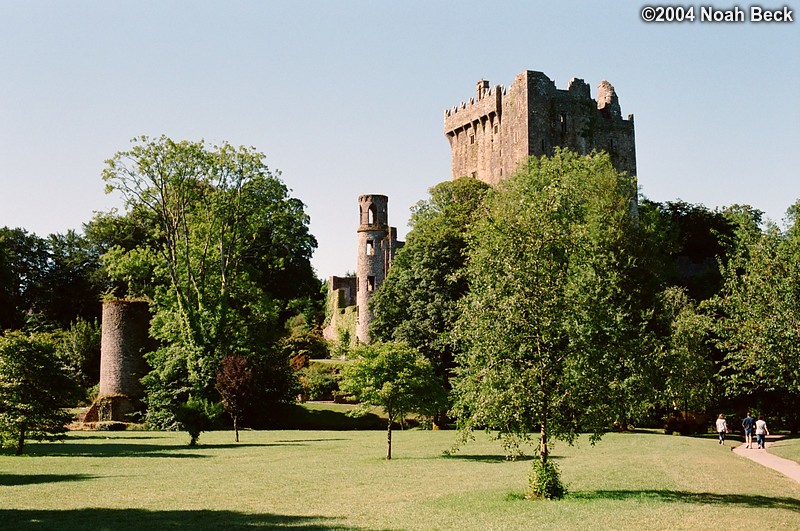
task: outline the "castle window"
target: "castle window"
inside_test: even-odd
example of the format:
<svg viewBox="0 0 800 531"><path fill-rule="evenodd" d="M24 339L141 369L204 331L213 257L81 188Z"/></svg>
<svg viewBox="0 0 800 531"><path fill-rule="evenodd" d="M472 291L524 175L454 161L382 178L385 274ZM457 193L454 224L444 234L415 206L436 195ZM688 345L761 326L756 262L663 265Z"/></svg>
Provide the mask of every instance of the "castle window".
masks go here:
<svg viewBox="0 0 800 531"><path fill-rule="evenodd" d="M562 134L567 132L567 115L566 113L562 113L560 117L561 129Z"/></svg>
<svg viewBox="0 0 800 531"><path fill-rule="evenodd" d="M499 127L498 125L494 125L494 132L496 135L499 131Z"/></svg>
<svg viewBox="0 0 800 531"><path fill-rule="evenodd" d="M471 172L471 177L473 178L477 178L477 172Z"/></svg>
<svg viewBox="0 0 800 531"><path fill-rule="evenodd" d="M474 144L475 142L475 135L473 134L471 135L470 136L470 144Z"/></svg>
<svg viewBox="0 0 800 531"><path fill-rule="evenodd" d="M371 224L375 224L376 213L376 209L375 205L370 205L368 211L368 224L373 225Z"/></svg>
<svg viewBox="0 0 800 531"><path fill-rule="evenodd" d="M368 276L367 279L367 291L372 293L375 289L375 276Z"/></svg>
<svg viewBox="0 0 800 531"><path fill-rule="evenodd" d="M545 141L543 138L541 141L541 149L543 155L545 152Z"/></svg>
<svg viewBox="0 0 800 531"><path fill-rule="evenodd" d="M374 241L372 240L367 240L366 245L366 255L369 256L374 256L375 252L375 248Z"/></svg>

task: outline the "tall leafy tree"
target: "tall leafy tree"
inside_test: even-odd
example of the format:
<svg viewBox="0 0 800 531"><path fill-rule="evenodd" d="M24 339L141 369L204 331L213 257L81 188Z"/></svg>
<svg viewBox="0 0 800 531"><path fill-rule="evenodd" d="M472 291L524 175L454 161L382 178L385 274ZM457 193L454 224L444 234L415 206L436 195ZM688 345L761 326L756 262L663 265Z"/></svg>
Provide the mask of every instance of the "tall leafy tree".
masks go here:
<svg viewBox="0 0 800 531"><path fill-rule="evenodd" d="M73 405L72 399L77 398L78 388L70 373L60 364L55 354L55 346L51 338L44 334L27 335L19 331L11 331L0 336L0 440L3 446L15 447L17 456L23 454L25 441L29 439L52 440L59 438L66 432L66 425L72 416L65 408Z"/></svg>
<svg viewBox="0 0 800 531"><path fill-rule="evenodd" d="M411 229L404 247L399 251L385 280L371 300L375 317L371 325L370 336L386 341L401 341L417 349L430 360L444 385L448 385L448 379L454 363L454 344L451 333L459 314L458 303L468 290L466 275L466 233L488 189L488 185L473 178L463 178L441 183L430 189L430 198L420 202L413 208L409 224Z"/></svg>
<svg viewBox="0 0 800 531"><path fill-rule="evenodd" d="M38 327L43 329L66 328L77 318L92 320L100 317L100 307L99 296L104 287L98 281L99 255L85 238L71 230L64 234L53 234L46 238L41 238L22 229L1 228L0 233L0 328L17 329Z"/></svg>
<svg viewBox="0 0 800 531"><path fill-rule="evenodd" d="M527 166L503 183L486 198L486 206L471 231L468 271L470 287L457 328L465 349L457 357L454 410L464 431L480 428L495 429L508 445L527 438L538 432L540 463L547 464L552 438L572 442L580 431L593 432L593 440L624 414L630 397L629 378L635 379L637 353L642 347L640 321L630 297L634 257L631 252L636 226L631 203L635 197L635 181L615 172L607 155L580 156L560 149L552 158L531 158Z"/></svg>
<svg viewBox="0 0 800 531"><path fill-rule="evenodd" d="M797 407L800 403L800 225L798 221L800 206L800 200L788 211L789 228L783 233L774 225L770 225L762 232L756 229L753 217L739 210L730 213L739 223L737 249L722 271L725 282L722 295L717 301L721 316L718 322L722 349L727 353L721 373L730 395L747 395L751 401L770 402L772 407L783 409L795 431L798 427Z"/></svg>
<svg viewBox="0 0 800 531"><path fill-rule="evenodd" d="M281 334L280 321L292 299L315 296L319 288L309 260L317 241L308 233L308 219L301 201L290 197L287 188L265 165L264 155L250 148L229 145L209 146L202 142L176 142L164 137L155 139L137 138L131 150L118 153L109 161L103 176L109 188L121 191L131 211L137 211L153 228L146 250L139 246L106 254L109 270L120 264L119 271L138 279L146 275L132 267L151 267L156 286L152 289L155 313L151 332L163 347L149 356L153 371L147 378L149 419L157 425L170 425L174 405L192 396L213 398L215 375L224 354L241 353L265 364L264 373L272 367L280 374L290 373L287 362L274 344ZM287 383L281 391L286 398L292 386Z"/></svg>
<svg viewBox="0 0 800 531"><path fill-rule="evenodd" d="M714 384L717 367L714 362L713 351L713 321L707 313L698 309L697 304L689 298L683 288L673 286L664 291L662 298L663 316L668 322L669 332L664 342L659 364L663 372L663 379L657 384L660 396L658 402L669 409L685 413L705 411L714 399L718 397Z"/></svg>
<svg viewBox="0 0 800 531"><path fill-rule="evenodd" d="M26 323L26 318L37 311L44 286L44 278L48 269L49 253L47 241L20 228L12 229L4 226L0 231L0 329L22 329Z"/></svg>

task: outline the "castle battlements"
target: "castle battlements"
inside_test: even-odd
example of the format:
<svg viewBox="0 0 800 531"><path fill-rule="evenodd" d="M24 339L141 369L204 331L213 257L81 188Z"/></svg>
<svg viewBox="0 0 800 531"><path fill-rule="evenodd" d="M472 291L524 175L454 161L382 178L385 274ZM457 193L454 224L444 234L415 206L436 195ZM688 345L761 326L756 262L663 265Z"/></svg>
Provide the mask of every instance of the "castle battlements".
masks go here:
<svg viewBox="0 0 800 531"><path fill-rule="evenodd" d="M497 85L490 88L488 80L478 80L476 87L476 96L444 112L444 132L451 146L452 178L471 176L492 184L509 175L530 156L551 155L556 147L566 147L584 155L595 149L609 152L616 169L636 175L633 115L623 120L617 95L613 86L604 79L598 87L597 100L592 100L590 87L583 79L573 78L566 89L557 88L554 81L541 72L527 71L518 75L509 87Z"/></svg>

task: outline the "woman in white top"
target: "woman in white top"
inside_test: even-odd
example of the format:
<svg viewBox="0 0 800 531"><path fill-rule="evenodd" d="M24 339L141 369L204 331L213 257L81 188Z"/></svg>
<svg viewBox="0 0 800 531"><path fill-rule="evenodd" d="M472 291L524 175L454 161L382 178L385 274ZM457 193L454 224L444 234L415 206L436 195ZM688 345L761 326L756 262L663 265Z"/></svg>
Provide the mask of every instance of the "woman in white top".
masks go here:
<svg viewBox="0 0 800 531"><path fill-rule="evenodd" d="M756 433L758 448L761 449L765 449L765 435L770 435L765 421L763 415L759 415L756 424Z"/></svg>
<svg viewBox="0 0 800 531"><path fill-rule="evenodd" d="M723 414L720 414L716 422L716 428L719 435L719 444L724 445L725 435L728 431L727 423Z"/></svg>

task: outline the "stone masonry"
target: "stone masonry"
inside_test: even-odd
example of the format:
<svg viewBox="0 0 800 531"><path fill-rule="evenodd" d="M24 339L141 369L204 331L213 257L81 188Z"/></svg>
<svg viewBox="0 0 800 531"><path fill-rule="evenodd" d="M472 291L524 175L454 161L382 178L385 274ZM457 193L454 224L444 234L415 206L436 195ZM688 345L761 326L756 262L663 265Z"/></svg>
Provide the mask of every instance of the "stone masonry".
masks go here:
<svg viewBox="0 0 800 531"><path fill-rule="evenodd" d="M491 88L487 80L478 80L476 96L444 112L444 131L451 148L451 178L471 176L490 184L495 184L512 173L531 156L552 155L556 146L568 148L584 155L596 150L608 152L616 169L632 176L636 175L635 141L633 114L623 119L614 86L603 80L598 87L597 100L592 99L589 86L581 79L573 78L566 90L557 89L554 82L541 72L527 71L518 75L509 87L495 86Z"/></svg>
<svg viewBox="0 0 800 531"><path fill-rule="evenodd" d="M359 196L359 211L357 269L355 278L333 277L329 278L329 303L330 321L323 331L324 338L331 340L338 339L340 329L352 326L351 320L347 318L354 304L356 314L354 335L361 343L369 343L369 325L372 320L373 315L369 308L369 300L385 279L397 251L404 243L397 240L397 230L388 224L388 197L384 195L372 194Z"/></svg>

